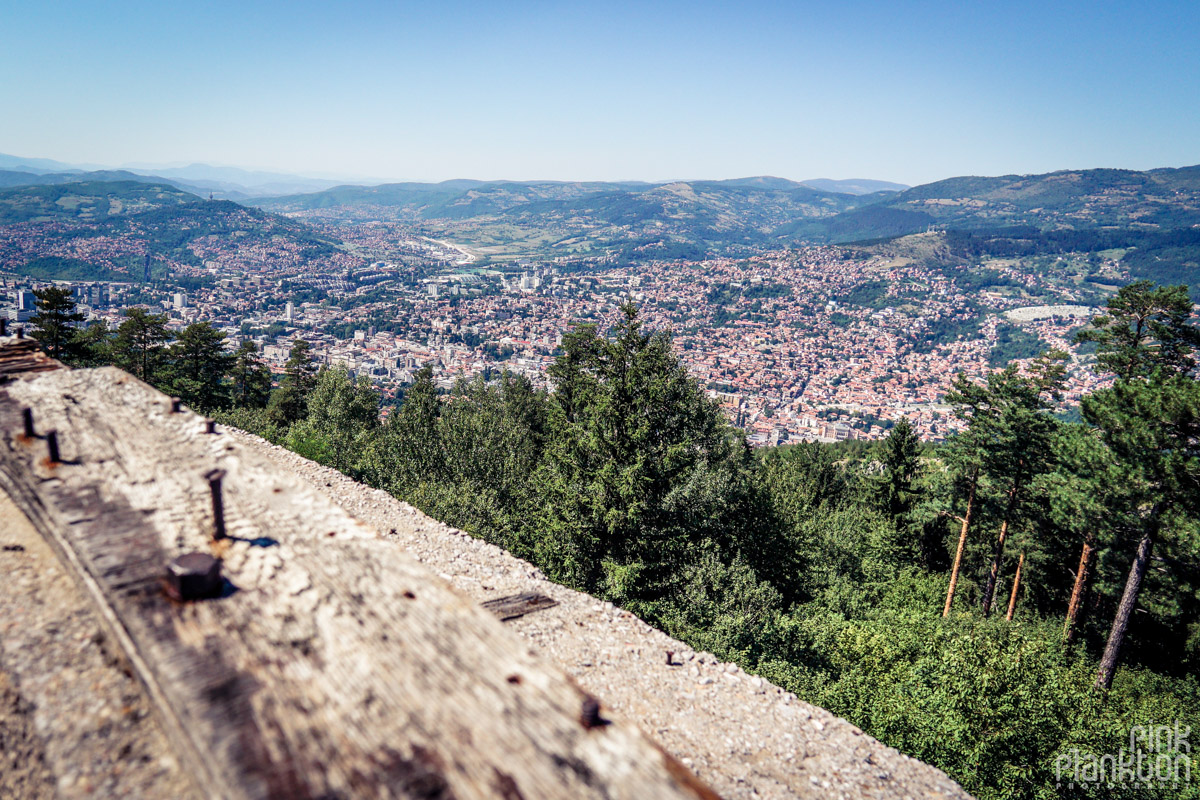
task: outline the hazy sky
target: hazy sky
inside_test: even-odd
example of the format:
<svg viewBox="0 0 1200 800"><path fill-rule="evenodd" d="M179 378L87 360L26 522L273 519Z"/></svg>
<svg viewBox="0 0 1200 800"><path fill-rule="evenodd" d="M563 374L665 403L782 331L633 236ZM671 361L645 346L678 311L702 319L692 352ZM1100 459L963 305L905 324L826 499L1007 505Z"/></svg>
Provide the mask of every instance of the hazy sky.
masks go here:
<svg viewBox="0 0 1200 800"><path fill-rule="evenodd" d="M403 179L624 179L715 178L768 174L796 179L867 177L915 184L960 174L1023 173L1098 166L1141 168L1200 164L1200 2L858 2L854 0L778 3L635 2L306 2L127 2L0 0L0 153L111 165L198 161L286 171Z"/></svg>

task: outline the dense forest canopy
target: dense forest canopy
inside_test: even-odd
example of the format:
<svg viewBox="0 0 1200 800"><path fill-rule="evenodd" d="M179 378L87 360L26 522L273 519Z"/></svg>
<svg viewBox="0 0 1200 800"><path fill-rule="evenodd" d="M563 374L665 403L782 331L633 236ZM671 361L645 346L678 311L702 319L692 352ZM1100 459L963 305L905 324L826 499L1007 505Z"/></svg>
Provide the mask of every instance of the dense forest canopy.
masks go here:
<svg viewBox="0 0 1200 800"><path fill-rule="evenodd" d="M250 342L230 352L221 333L201 322L173 335L162 316L131 308L118 329L84 328L67 291L40 290L34 334L51 355L77 365L115 363L200 409L392 493L436 517L534 562L551 578L620 604L694 646L739 664L850 720L888 744L947 771L979 798L1200 797L1198 784L1189 781L1137 781L1110 786L1086 773L1087 762L1129 746L1132 725L1200 725L1200 391L1194 353L1200 341L1186 287L1141 282L1123 287L1080 337L1096 346L1096 364L1112 382L1085 399L1078 424L1061 419L1062 353L1046 353L1024 369L1009 365L979 384L959 375L946 396L966 428L943 445L922 444L902 419L882 443L803 444L754 452L678 362L668 333L645 331L632 306L611 331L584 324L565 337L546 392L514 374L462 382L440 396L428 368L419 371L401 406L380 421L380 397L367 380L337 366L316 370L307 343L298 340L276 387ZM1023 352L1035 343L1013 338L1009 346Z"/></svg>

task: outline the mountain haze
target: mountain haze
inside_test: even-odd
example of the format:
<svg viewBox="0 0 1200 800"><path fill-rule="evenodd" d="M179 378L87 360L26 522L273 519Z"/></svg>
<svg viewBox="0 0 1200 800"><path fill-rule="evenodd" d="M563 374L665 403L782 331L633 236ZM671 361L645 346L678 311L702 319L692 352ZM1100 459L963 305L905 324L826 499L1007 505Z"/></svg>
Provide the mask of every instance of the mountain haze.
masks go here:
<svg viewBox="0 0 1200 800"><path fill-rule="evenodd" d="M873 194L879 192L896 192L911 188L907 185L885 181L866 179L845 179L841 180L825 179L814 179L801 182L807 186L825 191L847 193L857 195Z"/></svg>
<svg viewBox="0 0 1200 800"><path fill-rule="evenodd" d="M90 174L94 180L104 180L106 175L136 175L154 178L156 182L191 187L215 194L223 199L244 199L254 196L265 196L318 191L345 183L339 180L233 167L195 163L182 166L139 164L129 164L111 167L88 164L72 164L45 158L29 158L0 154L0 170L38 175L53 175L60 176ZM10 181L1 185L19 185Z"/></svg>

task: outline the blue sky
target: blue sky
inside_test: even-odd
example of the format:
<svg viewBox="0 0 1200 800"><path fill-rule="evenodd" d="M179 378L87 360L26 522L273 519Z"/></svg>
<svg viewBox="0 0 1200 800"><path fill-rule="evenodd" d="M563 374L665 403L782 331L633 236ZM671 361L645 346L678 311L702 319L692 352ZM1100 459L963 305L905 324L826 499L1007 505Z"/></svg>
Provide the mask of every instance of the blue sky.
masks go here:
<svg viewBox="0 0 1200 800"><path fill-rule="evenodd" d="M1200 3L912 2L673 3L427 2L73 2L0 0L0 153L102 164L203 162L313 174L359 175L401 180L482 179L625 179L720 178L768 174L796 179L867 177L916 184L956 175L1022 173L1100 166L1143 168L1200 164Z"/></svg>

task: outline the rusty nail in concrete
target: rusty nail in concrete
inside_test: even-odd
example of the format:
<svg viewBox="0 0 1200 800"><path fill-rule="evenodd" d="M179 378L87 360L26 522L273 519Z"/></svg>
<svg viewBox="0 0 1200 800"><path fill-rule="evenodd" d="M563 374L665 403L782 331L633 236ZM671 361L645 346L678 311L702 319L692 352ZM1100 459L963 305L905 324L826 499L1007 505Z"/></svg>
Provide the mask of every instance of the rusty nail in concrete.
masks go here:
<svg viewBox="0 0 1200 800"><path fill-rule="evenodd" d="M216 431L216 425L215 420L206 417L205 421L205 434L214 434Z"/></svg>
<svg viewBox="0 0 1200 800"><path fill-rule="evenodd" d="M181 412L182 402L181 398L177 397L170 397L170 409L171 413L177 413Z"/></svg>
<svg viewBox="0 0 1200 800"><path fill-rule="evenodd" d="M187 601L213 597L219 594L222 583L221 578L221 562L211 555L200 552L193 552L175 558L167 565L167 576L165 585L168 593L174 600Z"/></svg>
<svg viewBox="0 0 1200 800"><path fill-rule="evenodd" d="M673 665L673 661L674 651L669 651L669 649L666 653L666 661L667 665Z"/></svg>
<svg viewBox="0 0 1200 800"><path fill-rule="evenodd" d="M35 430L33 420L33 413L31 408L22 408L23 430L23 435L27 438L33 438L35 435Z"/></svg>
<svg viewBox="0 0 1200 800"><path fill-rule="evenodd" d="M212 500L212 505L215 529L214 534L214 540L220 540L226 538L226 533L223 509L222 486L222 480L226 472L221 469L215 469L205 474L209 484Z"/></svg>
<svg viewBox="0 0 1200 800"><path fill-rule="evenodd" d="M49 430L46 434L46 438L48 449L48 459L51 464L56 464L61 462L56 430Z"/></svg>
<svg viewBox="0 0 1200 800"><path fill-rule="evenodd" d="M582 725L586 730L605 725L608 721L603 719L600 714L601 707L599 702L596 698L589 696L585 696L582 702L580 721Z"/></svg>

